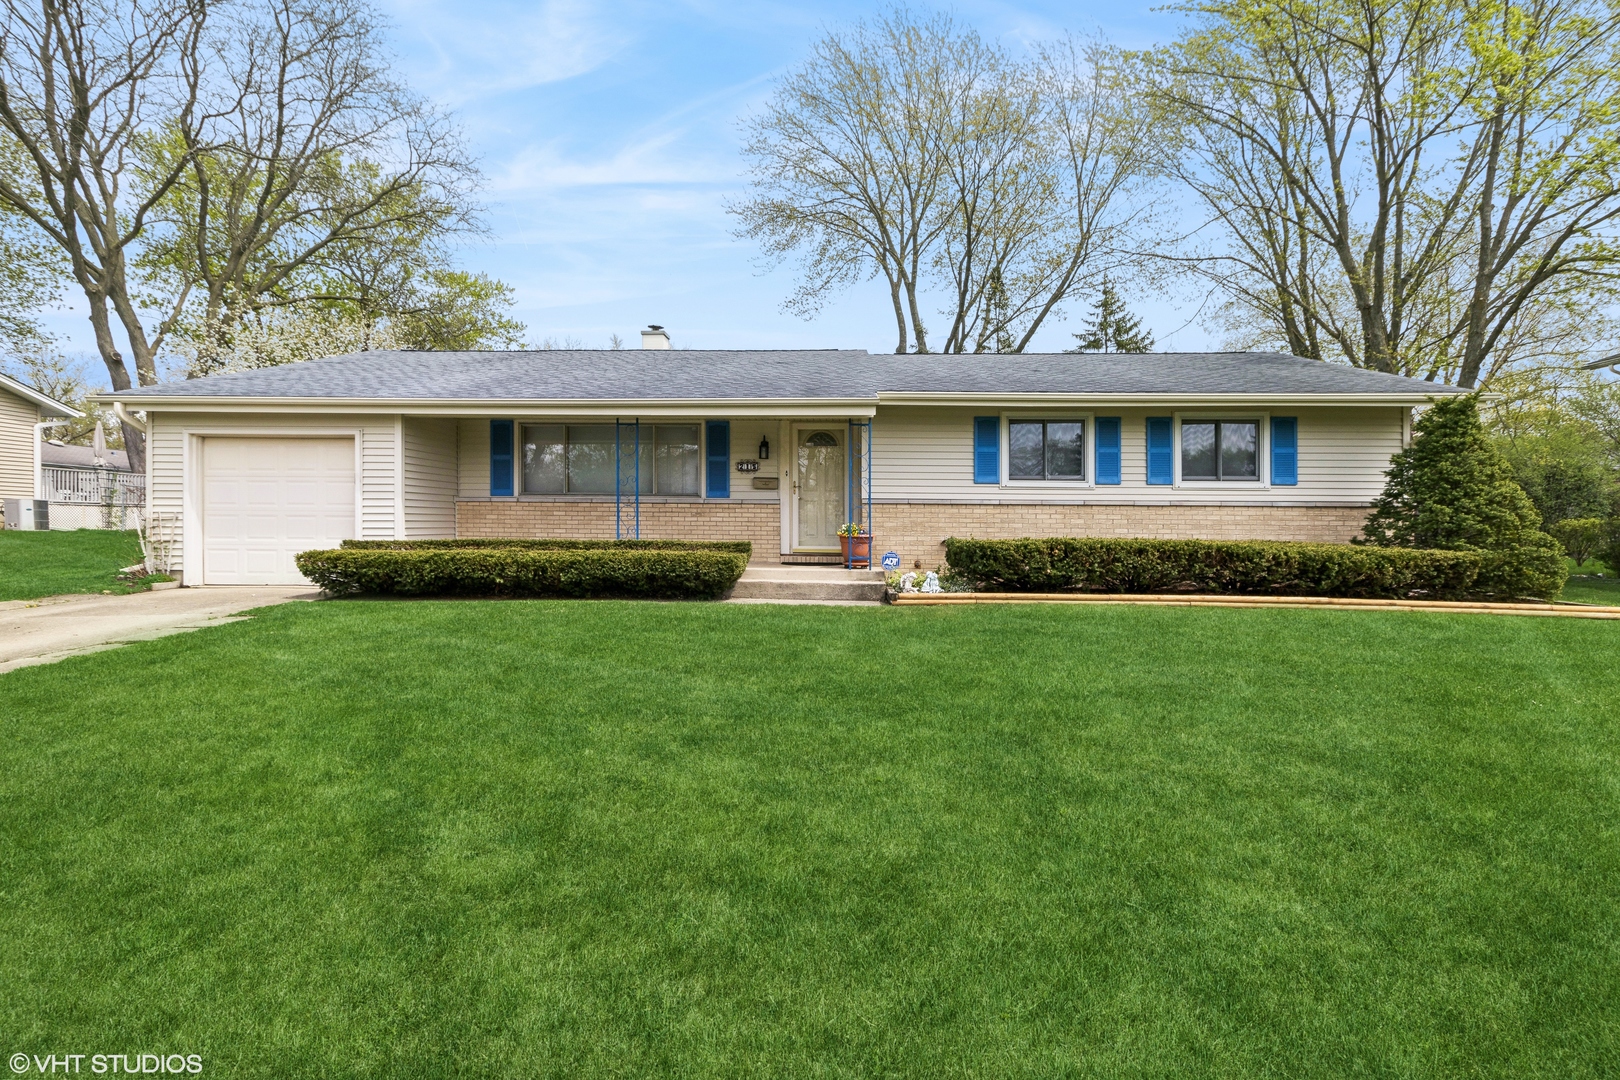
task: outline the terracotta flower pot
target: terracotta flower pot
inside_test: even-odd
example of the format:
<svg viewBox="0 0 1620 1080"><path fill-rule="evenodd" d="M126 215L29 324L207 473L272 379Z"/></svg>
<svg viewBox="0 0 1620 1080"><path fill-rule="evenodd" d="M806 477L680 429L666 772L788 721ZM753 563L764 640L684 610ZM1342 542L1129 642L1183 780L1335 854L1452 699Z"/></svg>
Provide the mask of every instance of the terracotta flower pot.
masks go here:
<svg viewBox="0 0 1620 1080"><path fill-rule="evenodd" d="M870 566L871 560L871 534L862 534L855 536L841 535L839 539L845 563L860 562Z"/></svg>

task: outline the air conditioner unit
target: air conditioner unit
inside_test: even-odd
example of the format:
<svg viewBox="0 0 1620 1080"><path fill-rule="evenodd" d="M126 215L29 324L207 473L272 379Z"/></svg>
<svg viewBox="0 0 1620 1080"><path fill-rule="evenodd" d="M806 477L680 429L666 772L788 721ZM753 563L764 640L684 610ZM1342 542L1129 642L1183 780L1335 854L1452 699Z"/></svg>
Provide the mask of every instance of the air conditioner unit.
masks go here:
<svg viewBox="0 0 1620 1080"><path fill-rule="evenodd" d="M49 530L49 502L45 500L8 498L4 500L5 528L10 529L35 530Z"/></svg>

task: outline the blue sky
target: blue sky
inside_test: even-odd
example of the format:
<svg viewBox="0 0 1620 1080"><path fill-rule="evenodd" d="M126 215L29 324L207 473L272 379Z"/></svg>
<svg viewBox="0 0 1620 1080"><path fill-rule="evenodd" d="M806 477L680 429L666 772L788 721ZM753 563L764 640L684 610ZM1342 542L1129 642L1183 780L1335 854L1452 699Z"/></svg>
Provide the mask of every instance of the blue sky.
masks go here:
<svg viewBox="0 0 1620 1080"><path fill-rule="evenodd" d="M639 327L652 321L669 326L676 347L806 347L893 349L893 323L882 284L857 285L810 322L785 313L779 307L793 284L788 268L762 273L752 244L734 237L724 201L744 192L738 121L769 96L774 78L802 61L823 30L873 15L876 5L558 0L529 4L500 0L379 0L394 25L392 38L402 73L415 89L455 110L484 168L490 237L462 251L464 267L488 272L513 285L531 338L572 336L602 347L615 332L634 345ZM1180 17L1128 0L1114 3L969 3L949 7L958 18L1014 50L1067 31L1102 32L1118 45L1143 46L1170 37ZM1210 336L1190 320L1194 306L1143 297L1134 302L1164 348L1204 348ZM91 343L82 315L64 311L50 321L74 349L88 351ZM1060 323L1043 332L1036 345L1057 350L1073 343Z"/></svg>

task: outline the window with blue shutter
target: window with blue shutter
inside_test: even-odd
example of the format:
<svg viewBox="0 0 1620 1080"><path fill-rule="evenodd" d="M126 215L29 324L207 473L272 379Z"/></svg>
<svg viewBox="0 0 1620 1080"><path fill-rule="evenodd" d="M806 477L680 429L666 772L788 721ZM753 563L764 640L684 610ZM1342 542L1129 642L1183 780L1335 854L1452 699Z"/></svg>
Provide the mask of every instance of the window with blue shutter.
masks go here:
<svg viewBox="0 0 1620 1080"><path fill-rule="evenodd" d="M490 496L495 497L512 496L514 492L514 453L513 449L514 425L512 420L491 420L490 425Z"/></svg>
<svg viewBox="0 0 1620 1080"><path fill-rule="evenodd" d="M1297 417L1273 417L1271 421L1271 483L1275 485L1292 486L1298 483Z"/></svg>
<svg viewBox="0 0 1620 1080"><path fill-rule="evenodd" d="M706 422L706 471L705 494L707 498L729 498L730 488L730 463L729 420L711 420Z"/></svg>
<svg viewBox="0 0 1620 1080"><path fill-rule="evenodd" d="M1118 485L1122 483L1121 417L1098 417L1095 421L1095 482L1100 485Z"/></svg>
<svg viewBox="0 0 1620 1080"><path fill-rule="evenodd" d="M974 417L974 484L1000 484L999 450L1000 446L1000 418L996 416Z"/></svg>
<svg viewBox="0 0 1620 1080"><path fill-rule="evenodd" d="M1173 417L1149 417L1146 421L1147 465L1147 483L1151 485L1170 485L1174 483L1173 460Z"/></svg>

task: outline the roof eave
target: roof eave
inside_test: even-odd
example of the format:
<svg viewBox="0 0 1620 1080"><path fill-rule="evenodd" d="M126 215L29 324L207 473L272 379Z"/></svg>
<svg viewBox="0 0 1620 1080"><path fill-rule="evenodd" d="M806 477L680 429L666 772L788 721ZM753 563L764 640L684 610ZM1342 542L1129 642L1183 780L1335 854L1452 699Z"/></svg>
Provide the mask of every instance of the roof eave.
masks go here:
<svg viewBox="0 0 1620 1080"><path fill-rule="evenodd" d="M735 417L777 417L788 415L816 418L829 417L872 416L878 403L876 398L856 398L546 399L378 399L374 398L142 395L135 391L93 396L91 400L104 403L121 402L126 406L148 410L196 412L254 412L295 410L314 413L371 413L478 418L519 416L614 417L685 417L718 413Z"/></svg>
<svg viewBox="0 0 1620 1080"><path fill-rule="evenodd" d="M1373 405L1394 406L1427 404L1437 396L1450 396L1456 388L1438 387L1433 392L1325 393L1278 392L1266 393L1200 394L1167 393L1149 394L1078 394L1056 393L996 394L885 392L878 396L881 405L967 405L993 407L1041 407L1098 404L1129 406L1273 405L1282 402L1317 405Z"/></svg>
<svg viewBox="0 0 1620 1080"><path fill-rule="evenodd" d="M10 377L0 374L0 387L5 389L29 401L54 416L72 419L83 418L83 413Z"/></svg>

